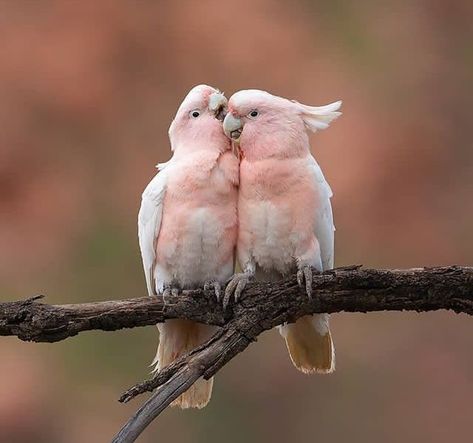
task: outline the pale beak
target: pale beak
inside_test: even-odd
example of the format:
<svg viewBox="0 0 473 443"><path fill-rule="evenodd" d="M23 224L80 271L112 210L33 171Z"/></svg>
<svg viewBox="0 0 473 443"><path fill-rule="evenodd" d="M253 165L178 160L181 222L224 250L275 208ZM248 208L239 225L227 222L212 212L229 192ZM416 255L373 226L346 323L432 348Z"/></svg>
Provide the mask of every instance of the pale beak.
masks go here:
<svg viewBox="0 0 473 443"><path fill-rule="evenodd" d="M223 124L223 128L226 135L230 138L236 141L240 138L243 128L242 123L240 119L235 117L230 113L226 115Z"/></svg>
<svg viewBox="0 0 473 443"><path fill-rule="evenodd" d="M209 109L215 116L218 120L223 121L225 116L227 112L227 104L228 102L224 94L219 92L214 92L216 93L212 93L209 99L209 106L208 104Z"/></svg>

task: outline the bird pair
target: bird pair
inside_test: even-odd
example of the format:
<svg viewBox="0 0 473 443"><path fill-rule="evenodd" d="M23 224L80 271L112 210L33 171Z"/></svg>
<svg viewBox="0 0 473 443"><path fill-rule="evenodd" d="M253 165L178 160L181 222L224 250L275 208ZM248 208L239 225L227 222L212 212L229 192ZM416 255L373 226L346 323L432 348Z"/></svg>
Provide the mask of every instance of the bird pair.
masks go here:
<svg viewBox="0 0 473 443"><path fill-rule="evenodd" d="M158 165L159 172L144 190L138 221L140 246L149 295L176 293L180 290L200 287L213 288L218 299L227 280L223 302L225 306L233 296L236 301L250 279L276 281L294 272L310 298L312 280L311 267L321 271L333 267L334 229L330 199L332 192L310 150L308 132L326 128L340 115L341 101L319 107L308 106L257 90L245 90L235 93L228 101L223 94L210 86L198 85L190 91L180 106L169 130L172 157L168 162ZM294 365L304 373L328 373L334 371L334 349L326 313L301 318L294 323L279 327ZM203 342L211 332L210 327L186 320L175 319L159 325L160 341L154 364L158 371ZM200 379L173 403L183 408L206 406L210 398L213 380ZM242 272L234 274L237 259ZM232 147L236 147L239 155L235 156Z"/></svg>

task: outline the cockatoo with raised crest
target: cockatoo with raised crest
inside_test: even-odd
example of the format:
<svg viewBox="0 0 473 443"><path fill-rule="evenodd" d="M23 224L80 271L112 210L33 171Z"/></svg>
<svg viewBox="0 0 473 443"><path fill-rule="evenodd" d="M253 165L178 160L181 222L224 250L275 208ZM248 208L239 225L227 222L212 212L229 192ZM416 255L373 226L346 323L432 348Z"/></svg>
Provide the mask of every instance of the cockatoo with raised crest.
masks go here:
<svg viewBox="0 0 473 443"><path fill-rule="evenodd" d="M238 210L239 226L237 252L239 264L243 272L235 275L226 288L225 303L232 297L238 298L249 279L276 281L296 271L299 284L303 287L310 298L312 293L312 267L319 271L332 268L334 260L334 226L330 199L332 192L319 166L310 151L308 132L327 128L331 122L339 116L340 102L318 107L308 106L257 90L244 90L236 93L229 99L228 112L224 121L224 132L238 144L241 158ZM329 315L321 314L299 318L295 323L281 326L279 331L285 339L292 361L297 368L305 373L328 373L333 371L335 366L334 348L329 327Z"/></svg>
<svg viewBox="0 0 473 443"><path fill-rule="evenodd" d="M166 163L158 166L159 172L151 181L144 191L138 219L139 240L147 287L150 295L162 294L166 297L183 289L203 287L212 288L219 299L221 288L234 272L234 257L237 235L237 213L238 159L233 155L230 142L223 132L222 123L227 103L223 94L210 86L200 85L190 91L180 106L169 130L169 135L173 157ZM175 319L158 325L160 340L155 362L157 371L168 365L178 357L202 343L208 333L208 327L190 321ZM175 400L174 404L184 408L205 406L210 398L213 380L200 379L190 389Z"/></svg>

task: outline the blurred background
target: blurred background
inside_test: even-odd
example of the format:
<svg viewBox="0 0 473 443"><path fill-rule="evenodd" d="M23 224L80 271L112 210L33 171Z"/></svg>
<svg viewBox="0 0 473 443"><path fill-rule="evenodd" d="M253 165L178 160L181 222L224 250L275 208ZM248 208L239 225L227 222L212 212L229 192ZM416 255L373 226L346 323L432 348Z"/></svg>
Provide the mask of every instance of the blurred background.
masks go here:
<svg viewBox="0 0 473 443"><path fill-rule="evenodd" d="M473 2L466 0L334 1L241 0L227 3L219 1L0 1L0 299L5 302L43 292L52 303L71 303L142 296L146 294L135 228L141 192L155 172L154 165L170 158L167 129L181 100L192 86L205 82L230 94L242 88L261 88L314 106L344 99L343 116L328 130L312 136L313 151L333 189L336 226L336 264L394 268L473 263L473 158L471 128L473 101ZM337 349L337 372L330 376L305 376L293 369L279 335L272 330L218 373L211 404L203 411L168 410L142 435L141 442L276 442L462 442L471 439L473 380L473 322L465 316L443 313L334 314L333 331ZM149 375L147 366L156 352L157 331L152 327L110 333L89 332L56 344L28 344L11 337L0 338L0 443L52 443L107 442L145 398L121 406L116 400L124 389Z"/></svg>

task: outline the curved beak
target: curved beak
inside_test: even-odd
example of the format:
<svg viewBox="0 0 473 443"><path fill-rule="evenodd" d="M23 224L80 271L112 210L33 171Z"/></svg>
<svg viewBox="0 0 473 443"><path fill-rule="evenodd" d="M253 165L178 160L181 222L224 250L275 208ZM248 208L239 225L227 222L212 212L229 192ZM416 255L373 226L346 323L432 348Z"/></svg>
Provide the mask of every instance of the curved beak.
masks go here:
<svg viewBox="0 0 473 443"><path fill-rule="evenodd" d="M208 108L215 116L218 120L223 121L227 111L227 104L228 102L224 94L219 92L215 92L210 95Z"/></svg>
<svg viewBox="0 0 473 443"><path fill-rule="evenodd" d="M240 119L235 117L230 113L226 115L223 124L223 128L226 135L230 138L236 141L240 138L243 129L243 125Z"/></svg>

